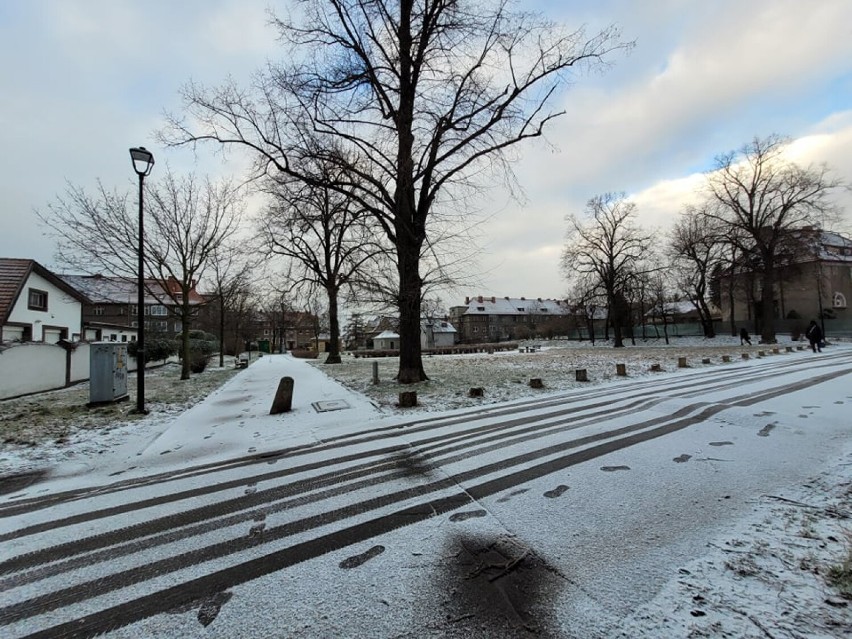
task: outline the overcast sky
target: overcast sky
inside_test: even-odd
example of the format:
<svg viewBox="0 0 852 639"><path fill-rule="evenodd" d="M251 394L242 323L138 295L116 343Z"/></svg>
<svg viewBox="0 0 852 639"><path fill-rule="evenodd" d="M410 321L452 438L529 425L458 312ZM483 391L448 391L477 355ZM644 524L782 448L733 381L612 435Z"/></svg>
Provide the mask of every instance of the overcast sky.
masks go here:
<svg viewBox="0 0 852 639"><path fill-rule="evenodd" d="M582 77L560 97L566 113L550 130L546 140L529 143L514 170L525 192L521 204L495 193L483 206L490 219L480 229L482 285L458 294L541 297L561 297L567 290L558 268L566 227L565 214L582 212L589 197L609 191L624 191L636 201L642 223L662 233L690 197L717 154L738 148L755 136L777 133L794 138L798 162L827 162L842 179L852 179L852 3L848 0L642 0L526 0L520 4L573 26L587 25L590 30L616 22L637 45L629 55L617 57L608 72ZM0 257L29 257L55 268L54 247L34 214L62 193L68 182L89 188L100 178L108 188L132 189L136 184L127 149L142 144L153 151L157 161L152 178L168 164L178 172L193 168L191 154L159 148L152 133L163 124L162 112L179 110L178 89L189 80L216 85L229 75L239 80L277 54L274 31L267 27L266 8L285 4L255 0L0 0ZM225 175L240 171L238 163L212 158L212 148L199 158L202 171ZM843 193L847 229L852 215L852 198Z"/></svg>

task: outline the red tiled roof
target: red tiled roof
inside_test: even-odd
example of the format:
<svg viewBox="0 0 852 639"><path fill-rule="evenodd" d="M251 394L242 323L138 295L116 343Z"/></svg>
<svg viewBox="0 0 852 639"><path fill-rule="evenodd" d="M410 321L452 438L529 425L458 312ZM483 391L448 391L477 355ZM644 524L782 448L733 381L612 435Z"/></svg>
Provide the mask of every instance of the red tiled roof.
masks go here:
<svg viewBox="0 0 852 639"><path fill-rule="evenodd" d="M5 324L29 275L35 264L34 260L14 258L0 258L0 325Z"/></svg>

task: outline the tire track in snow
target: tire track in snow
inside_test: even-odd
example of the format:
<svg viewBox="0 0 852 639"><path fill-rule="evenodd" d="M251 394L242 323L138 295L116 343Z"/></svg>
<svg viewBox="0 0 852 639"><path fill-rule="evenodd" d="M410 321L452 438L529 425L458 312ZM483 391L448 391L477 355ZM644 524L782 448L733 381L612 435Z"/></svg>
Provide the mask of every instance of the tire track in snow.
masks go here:
<svg viewBox="0 0 852 639"><path fill-rule="evenodd" d="M454 504L450 510L584 461L700 423L715 414L732 406L747 406L848 374L850 370L841 370L760 393L741 395L723 403L706 406L701 404L681 409L674 419L662 417L617 430L620 437L562 457L530 466L526 463L542 456L537 451L452 476L440 481L362 502L265 531L282 538L295 526L304 531L304 526L327 525L332 517L334 521L346 520L347 513L363 513L416 496L422 496L466 482L470 482L519 464L521 469L474 485L462 493L417 505L267 555L190 581L180 586L156 593L155 599L145 597L86 617L76 622L55 627L51 636L62 636L65 628L97 634L111 628L120 619L119 625L124 625L164 610L163 601L170 601L175 597L189 597L188 602L199 598L202 592L209 596L211 586L226 580L228 588L341 547L369 539L361 535L367 530L374 531L372 536L445 512L448 504ZM148 566L75 586L0 609L0 623L8 624L16 620L70 605L104 591L138 583L149 572L159 576L176 557ZM582 445L575 442L567 442L548 450L561 452ZM612 431L589 437L589 443L614 435ZM180 557L191 562L198 558L195 553L187 553ZM196 551L203 555L216 546ZM88 620L101 620L89 627Z"/></svg>

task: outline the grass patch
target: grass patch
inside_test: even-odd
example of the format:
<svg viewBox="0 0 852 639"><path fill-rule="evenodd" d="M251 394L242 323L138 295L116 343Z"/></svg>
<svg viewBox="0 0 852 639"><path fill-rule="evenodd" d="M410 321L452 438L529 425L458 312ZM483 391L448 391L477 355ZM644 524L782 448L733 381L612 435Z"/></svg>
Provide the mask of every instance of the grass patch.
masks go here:
<svg viewBox="0 0 852 639"><path fill-rule="evenodd" d="M838 590L839 593L843 598L852 600L852 533L847 533L847 546L846 555L841 563L830 567L827 574L827 580L830 585Z"/></svg>

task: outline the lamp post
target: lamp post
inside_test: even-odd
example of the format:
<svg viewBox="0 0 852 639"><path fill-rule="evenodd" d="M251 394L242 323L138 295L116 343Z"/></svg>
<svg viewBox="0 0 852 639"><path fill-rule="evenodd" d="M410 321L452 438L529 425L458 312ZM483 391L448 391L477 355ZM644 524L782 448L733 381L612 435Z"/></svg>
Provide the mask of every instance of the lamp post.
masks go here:
<svg viewBox="0 0 852 639"><path fill-rule="evenodd" d="M139 176L138 236L137 325L137 400L136 413L146 414L145 403L144 374L145 370L144 325L144 255L143 248L144 244L143 215L143 193L144 177L150 174L154 163L153 154L143 147L129 149L135 173Z"/></svg>

